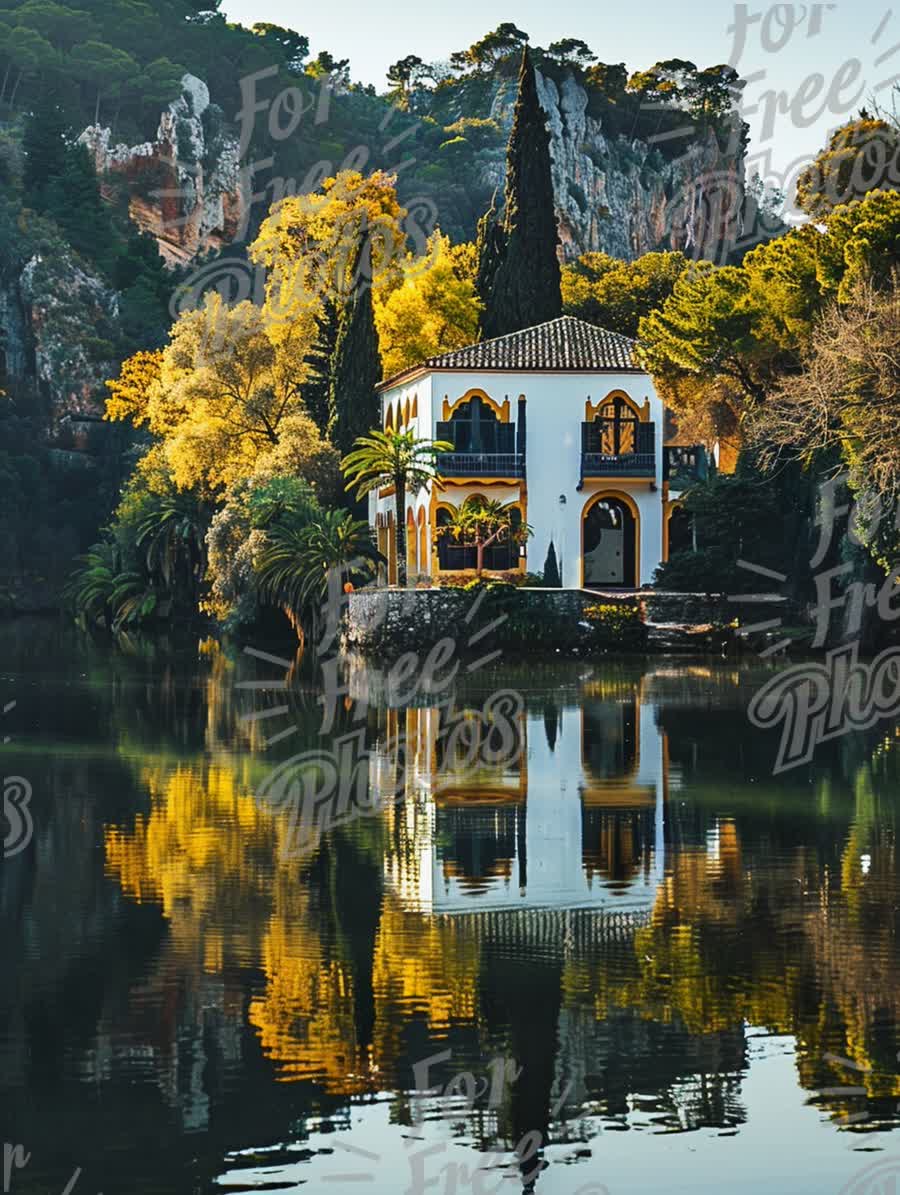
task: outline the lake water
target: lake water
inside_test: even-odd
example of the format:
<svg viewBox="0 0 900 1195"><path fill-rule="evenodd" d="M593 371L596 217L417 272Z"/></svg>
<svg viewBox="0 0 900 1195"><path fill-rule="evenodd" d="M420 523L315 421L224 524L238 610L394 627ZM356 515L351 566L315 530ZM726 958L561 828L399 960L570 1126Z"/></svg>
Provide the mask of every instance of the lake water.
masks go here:
<svg viewBox="0 0 900 1195"><path fill-rule="evenodd" d="M777 734L752 728L746 706L773 666L660 660L462 669L446 690L392 705L376 675L355 665L336 703L319 704L316 678L286 644L226 650L209 641L97 643L48 621L0 626L0 688L2 772L30 785L33 838L0 872L0 1121L9 1191L90 1194L211 1191L540 1192L552 1195L682 1192L893 1192L900 1173L900 894L896 850L900 732L888 724L821 746L810 765L773 776ZM321 777L356 753L352 789L300 816L295 756L321 752ZM480 716L493 698L494 723Z"/></svg>

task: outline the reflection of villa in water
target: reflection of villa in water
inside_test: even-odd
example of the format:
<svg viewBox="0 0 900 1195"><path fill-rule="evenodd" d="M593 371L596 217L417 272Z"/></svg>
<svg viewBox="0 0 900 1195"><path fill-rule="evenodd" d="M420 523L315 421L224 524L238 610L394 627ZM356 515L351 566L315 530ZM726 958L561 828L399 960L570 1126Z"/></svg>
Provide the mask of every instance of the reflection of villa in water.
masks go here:
<svg viewBox="0 0 900 1195"><path fill-rule="evenodd" d="M405 800L393 810L393 847L384 858L387 878L406 905L437 914L492 914L522 910L598 910L610 915L624 914L631 925L650 911L663 875L665 811L668 780L666 738L657 725L654 706L643 703L638 693L592 694L589 686L579 707L559 708L550 697L543 709L530 709L519 718L519 744L509 764L460 769L441 756L439 710L425 709L390 712L386 742L403 733L414 757L406 778ZM395 781L389 755L382 755L377 783L390 789Z"/></svg>

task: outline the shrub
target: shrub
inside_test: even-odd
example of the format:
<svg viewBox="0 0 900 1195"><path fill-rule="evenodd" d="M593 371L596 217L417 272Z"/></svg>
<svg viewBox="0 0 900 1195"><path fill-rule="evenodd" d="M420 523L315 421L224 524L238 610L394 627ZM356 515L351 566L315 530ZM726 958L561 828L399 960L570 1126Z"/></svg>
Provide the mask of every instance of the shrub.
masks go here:
<svg viewBox="0 0 900 1195"><path fill-rule="evenodd" d="M584 617L594 628L594 644L600 647L638 649L644 646L646 639L646 627L644 621L642 608L633 605L603 604L595 604L585 608Z"/></svg>
<svg viewBox="0 0 900 1195"><path fill-rule="evenodd" d="M437 587L446 588L450 587L470 590L482 587L494 586L499 584L518 588L526 583L526 577L530 575L522 573L517 570L509 570L500 572L490 573L485 572L480 578L469 572L454 573L448 572L442 573L433 579L433 584Z"/></svg>

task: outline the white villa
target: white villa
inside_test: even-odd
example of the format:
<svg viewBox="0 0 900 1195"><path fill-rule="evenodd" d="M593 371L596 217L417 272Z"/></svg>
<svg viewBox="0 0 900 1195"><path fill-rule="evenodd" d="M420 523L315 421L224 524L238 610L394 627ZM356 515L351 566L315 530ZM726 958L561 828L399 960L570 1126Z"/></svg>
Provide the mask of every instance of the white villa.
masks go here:
<svg viewBox="0 0 900 1195"><path fill-rule="evenodd" d="M684 481L706 470L704 449L665 445L665 410L649 375L637 364L633 340L568 316L429 359L386 380L380 387L382 427L414 431L418 437L452 442L455 450L439 458L442 487L430 485L409 496L406 512L396 512L392 489L370 496L370 521L377 530L380 549L388 560L388 581L396 583L394 520L402 517L407 525L408 575L432 576L474 570L476 552L434 532L468 497L478 494L514 505L513 517L531 525L535 533L526 545L504 544L487 549L484 566L491 571L541 571L552 540L564 587L635 588L649 584L657 565L668 558L669 523Z"/></svg>

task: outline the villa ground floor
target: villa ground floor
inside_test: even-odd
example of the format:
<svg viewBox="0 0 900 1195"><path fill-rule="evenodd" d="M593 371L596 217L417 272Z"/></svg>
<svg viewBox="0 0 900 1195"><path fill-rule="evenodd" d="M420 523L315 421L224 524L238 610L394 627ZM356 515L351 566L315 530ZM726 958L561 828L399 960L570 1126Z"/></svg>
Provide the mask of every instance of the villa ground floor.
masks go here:
<svg viewBox="0 0 900 1195"><path fill-rule="evenodd" d="M476 548L439 532L466 500L478 495L510 505L513 525L529 524L533 533L523 545L510 538L485 549L484 569L492 573L515 571L543 572L552 545L564 587L637 588L651 583L654 571L674 551L690 545L691 526L678 498L666 484L656 488L645 480L586 481L571 494L558 494L522 479L476 479L446 483L440 490L423 489L406 504L405 523L408 578L435 579L451 574L476 573ZM370 512L381 552L388 562L383 580L397 583L396 521L397 515L393 494L384 492L373 497Z"/></svg>

